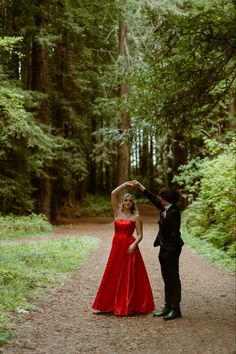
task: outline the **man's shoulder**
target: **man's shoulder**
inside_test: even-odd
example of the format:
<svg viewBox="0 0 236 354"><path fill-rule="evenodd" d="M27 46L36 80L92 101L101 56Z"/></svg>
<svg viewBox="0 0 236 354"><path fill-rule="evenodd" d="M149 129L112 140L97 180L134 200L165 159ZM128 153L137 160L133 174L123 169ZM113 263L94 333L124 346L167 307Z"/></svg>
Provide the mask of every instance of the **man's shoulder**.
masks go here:
<svg viewBox="0 0 236 354"><path fill-rule="evenodd" d="M169 209L169 213L180 213L180 209L179 208L176 204L172 204L170 208Z"/></svg>

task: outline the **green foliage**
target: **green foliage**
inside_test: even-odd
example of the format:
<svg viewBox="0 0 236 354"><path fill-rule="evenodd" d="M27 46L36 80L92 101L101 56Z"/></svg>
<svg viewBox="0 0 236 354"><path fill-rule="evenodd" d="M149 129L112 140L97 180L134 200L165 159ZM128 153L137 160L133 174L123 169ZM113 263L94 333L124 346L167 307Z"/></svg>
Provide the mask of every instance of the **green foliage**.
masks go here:
<svg viewBox="0 0 236 354"><path fill-rule="evenodd" d="M11 328L7 314L11 311L18 313L20 308L28 312L34 308L28 302L34 297L40 295L45 291L50 284L57 283L62 286L69 274L75 271L80 263L85 257L88 252L95 246L97 240L85 237L81 238L70 238L54 241L31 242L20 244L0 244L0 315L0 340L4 343L8 338Z"/></svg>
<svg viewBox="0 0 236 354"><path fill-rule="evenodd" d="M8 51L12 51L17 43L21 41L22 41L23 37L14 37L16 36L10 37L6 37L6 36L2 38L0 38L0 49L4 49Z"/></svg>
<svg viewBox="0 0 236 354"><path fill-rule="evenodd" d="M33 188L31 180L33 176L40 176L43 170L44 166L50 165L52 162L54 151L58 146L56 140L47 128L35 120L33 114L29 110L38 98L40 96L27 93L20 89L13 86L6 87L5 85L0 88L0 141L1 145L0 158L1 167L0 178L0 192L1 198L0 209L5 213L12 212L33 211L34 201L32 197Z"/></svg>
<svg viewBox="0 0 236 354"><path fill-rule="evenodd" d="M41 214L40 215L32 214L28 216L18 216L12 215L4 216L0 216L0 240L6 240L20 238L33 236L52 232L52 226L48 222L45 216Z"/></svg>
<svg viewBox="0 0 236 354"><path fill-rule="evenodd" d="M53 168L56 174L53 178L66 192L73 191L77 183L84 180L88 173L85 156L84 157L84 152L78 149L77 148L78 141L75 139L64 139L60 138L61 140L61 144L55 152L54 155Z"/></svg>
<svg viewBox="0 0 236 354"><path fill-rule="evenodd" d="M235 243L236 214L235 211L235 198L236 194L235 185L235 140L229 146L221 144L221 150L224 146L224 151L217 155L211 158L203 159L198 165L199 171L196 170L196 165L191 162L185 167L182 166L180 176L175 178L175 181L186 185L194 200L185 212L185 218L186 228L194 235L198 237L204 238L219 248L228 251L231 256L233 256L233 251L236 248L231 246ZM208 143L214 152L220 149L212 142ZM197 198L191 191L198 192ZM198 171L197 179L195 178Z"/></svg>
<svg viewBox="0 0 236 354"><path fill-rule="evenodd" d="M186 197L188 197L190 202L191 202L195 199L198 194L200 190L200 182L203 175L202 170L201 172L201 167L204 162L208 161L208 158L202 159L199 157L197 157L192 159L185 165L181 165L179 168L180 175L174 177L173 181L179 183L177 184L182 185L186 188L187 192L187 195L183 194Z"/></svg>
<svg viewBox="0 0 236 354"><path fill-rule="evenodd" d="M190 247L194 251L210 261L218 265L226 271L235 272L235 244L230 246L227 253L223 250L217 248L205 239L199 239L195 234L193 228L189 229L189 228L186 229L183 224L182 231L182 236L186 246ZM234 250L230 251L234 248Z"/></svg>
<svg viewBox="0 0 236 354"><path fill-rule="evenodd" d="M235 45L236 41L235 18L235 6L231 1L227 2L212 0L206 2L192 1L181 1L152 2L148 2L142 10L142 18L132 30L142 39L135 43L144 54L137 57L133 69L130 74L130 82L133 94L126 98L123 105L130 107L135 116L140 118L140 124L147 121L152 126L157 126L159 131L164 132L168 129L173 132L192 131L197 128L203 127L205 122L211 118L224 106L224 112L230 99L230 91L235 92Z"/></svg>

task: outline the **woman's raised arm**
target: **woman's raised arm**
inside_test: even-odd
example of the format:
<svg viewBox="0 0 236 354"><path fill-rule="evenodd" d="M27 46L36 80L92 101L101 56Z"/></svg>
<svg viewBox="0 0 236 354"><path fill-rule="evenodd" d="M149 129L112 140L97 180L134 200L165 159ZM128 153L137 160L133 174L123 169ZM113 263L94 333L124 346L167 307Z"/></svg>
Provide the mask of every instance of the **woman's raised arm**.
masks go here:
<svg viewBox="0 0 236 354"><path fill-rule="evenodd" d="M115 214L119 211L120 205L120 192L124 189L128 187L133 187L133 185L132 181L127 181L115 188L111 193L111 202L114 214Z"/></svg>

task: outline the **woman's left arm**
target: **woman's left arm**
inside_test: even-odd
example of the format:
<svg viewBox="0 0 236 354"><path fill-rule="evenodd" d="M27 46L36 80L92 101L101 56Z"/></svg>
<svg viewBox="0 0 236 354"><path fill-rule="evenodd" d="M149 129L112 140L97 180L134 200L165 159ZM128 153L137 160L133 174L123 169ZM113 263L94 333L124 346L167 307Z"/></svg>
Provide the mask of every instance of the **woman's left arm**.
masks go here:
<svg viewBox="0 0 236 354"><path fill-rule="evenodd" d="M136 231L137 235L136 240L130 245L128 249L128 253L133 253L135 249L142 239L143 237L143 225L141 217L138 215L135 220Z"/></svg>

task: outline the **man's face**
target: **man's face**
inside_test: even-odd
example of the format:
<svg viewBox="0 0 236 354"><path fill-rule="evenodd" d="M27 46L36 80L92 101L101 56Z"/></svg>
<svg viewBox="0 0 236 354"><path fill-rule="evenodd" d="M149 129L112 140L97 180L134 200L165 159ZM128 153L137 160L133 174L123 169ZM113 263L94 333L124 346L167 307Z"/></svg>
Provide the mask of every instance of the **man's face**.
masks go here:
<svg viewBox="0 0 236 354"><path fill-rule="evenodd" d="M160 201L162 205L162 206L166 206L170 204L170 203L166 201L166 200L161 197L160 196Z"/></svg>

